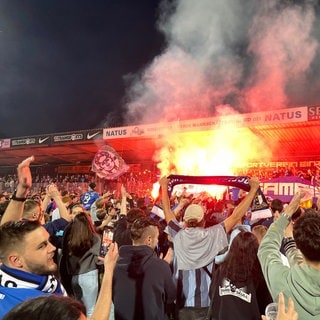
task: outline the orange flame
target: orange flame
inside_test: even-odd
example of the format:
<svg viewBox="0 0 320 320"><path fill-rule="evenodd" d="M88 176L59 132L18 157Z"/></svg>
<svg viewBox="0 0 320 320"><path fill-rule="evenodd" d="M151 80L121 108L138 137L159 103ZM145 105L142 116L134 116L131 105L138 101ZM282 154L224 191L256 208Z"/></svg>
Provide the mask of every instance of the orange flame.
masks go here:
<svg viewBox="0 0 320 320"><path fill-rule="evenodd" d="M162 146L156 154L155 157L162 175L176 174L189 175L236 175L239 168L244 168L250 161L269 160L271 152L256 135L253 134L249 128L229 126L224 125L207 132L175 133L171 133L162 139ZM221 193L221 187L220 190L212 190L211 194Z"/></svg>
<svg viewBox="0 0 320 320"><path fill-rule="evenodd" d="M160 189L160 185L159 182L155 182L153 185L153 187L151 193L152 198L155 200L158 198Z"/></svg>

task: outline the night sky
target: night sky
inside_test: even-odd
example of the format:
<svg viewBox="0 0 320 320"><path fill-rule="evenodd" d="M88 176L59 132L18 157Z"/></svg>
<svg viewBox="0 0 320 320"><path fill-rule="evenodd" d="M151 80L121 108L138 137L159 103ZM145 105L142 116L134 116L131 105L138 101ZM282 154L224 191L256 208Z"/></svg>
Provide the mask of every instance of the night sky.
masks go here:
<svg viewBox="0 0 320 320"><path fill-rule="evenodd" d="M320 104L320 25L318 0L295 1L283 0L95 0L0 0L0 137L17 137L40 134L81 130L92 128L205 117L223 114L265 111L299 106Z"/></svg>
<svg viewBox="0 0 320 320"><path fill-rule="evenodd" d="M30 0L26 1L16 0L0 0L0 137L14 137L46 133L60 132L99 127L105 125L116 126L122 123L125 89L128 75L136 73L148 63L160 52L164 39L160 32L156 30L157 10L159 1L153 0Z"/></svg>

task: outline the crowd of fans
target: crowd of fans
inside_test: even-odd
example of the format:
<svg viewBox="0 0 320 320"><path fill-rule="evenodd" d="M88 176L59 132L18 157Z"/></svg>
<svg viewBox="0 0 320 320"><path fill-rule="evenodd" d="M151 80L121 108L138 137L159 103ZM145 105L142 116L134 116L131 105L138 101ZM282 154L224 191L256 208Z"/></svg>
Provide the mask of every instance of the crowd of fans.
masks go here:
<svg viewBox="0 0 320 320"><path fill-rule="evenodd" d="M90 182L96 180L96 177L92 174L60 174L56 175L44 174L34 174L33 184L32 185L31 190L38 193L45 192L46 188L49 184L54 183L59 187L59 190L69 192L67 193L81 194L85 192ZM126 173L120 178L121 182L125 183L128 192L137 194L139 196L143 196L151 193L153 183L157 181L157 177L156 173L149 170L145 170L142 172L132 172ZM6 175L0 176L0 193L11 194L15 189L18 182L16 174L8 174ZM103 192L107 190L114 190L118 188L119 182L115 182L111 180L99 179L99 189Z"/></svg>
<svg viewBox="0 0 320 320"><path fill-rule="evenodd" d="M284 204L277 198L267 203L271 214L254 221L251 216L251 206L259 188L259 180L252 171L249 179L250 191L237 193L219 200L208 192L192 193L184 192L168 194L169 178L160 178L161 196L154 201L149 195L156 176L150 172L125 174L118 183L99 184L101 190L97 191L98 182L91 174L59 175L54 178L49 175L32 175L30 168L33 158L28 158L18 166L18 173L2 177L0 186L2 194L0 201L1 226L0 231L0 280L0 319L20 319L22 315L45 320L66 311L64 319L149 319L217 319L221 320L238 319L260 319L269 303L279 300L278 320L317 319L320 314L315 306L320 302L319 277L320 264L317 247L320 242L320 217L318 211L318 203L308 210L299 207L303 194L303 190L295 195L289 204ZM61 308L47 307L42 315L29 306L55 305L60 303ZM317 177L319 169L305 171ZM104 263L100 256L108 252ZM311 234L314 244L307 239ZM34 244L39 237L39 246ZM76 310L71 317L71 309Z"/></svg>
<svg viewBox="0 0 320 320"><path fill-rule="evenodd" d="M68 193L81 194L87 189L88 184L96 179L93 174L50 174L33 172L34 179L33 180L32 191L37 192L44 192L47 186L51 183L55 183L61 191L67 191ZM284 177L299 177L309 181L313 186L320 186L320 169L318 165L307 168L285 167L278 167L277 169L267 168L256 168L238 169L234 175L243 176L255 177L261 180L265 180ZM137 196L142 197L148 194L150 195L153 188L153 184L158 180L159 173L151 170L145 170L141 172L130 172L123 175L120 182L125 184L126 188L129 193L135 193ZM0 176L0 193L10 194L15 190L17 183L17 176L15 173L11 173ZM119 183L112 181L100 179L100 191L113 190L117 189L119 196Z"/></svg>
<svg viewBox="0 0 320 320"><path fill-rule="evenodd" d="M272 168L255 168L239 169L237 173L238 175L242 175L259 178L260 180L264 180L285 177L298 177L310 181L314 185L320 185L320 167L317 165L310 167L298 168L294 166L289 167L289 166L284 167Z"/></svg>

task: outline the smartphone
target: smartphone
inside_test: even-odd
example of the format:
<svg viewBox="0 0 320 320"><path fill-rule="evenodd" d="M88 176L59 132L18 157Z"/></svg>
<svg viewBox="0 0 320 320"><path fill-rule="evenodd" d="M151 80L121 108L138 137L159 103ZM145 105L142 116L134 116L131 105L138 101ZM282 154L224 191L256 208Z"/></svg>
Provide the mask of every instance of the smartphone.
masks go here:
<svg viewBox="0 0 320 320"><path fill-rule="evenodd" d="M107 253L110 245L113 241L113 232L111 228L105 228L103 232L101 244L100 251L100 256L105 257L105 256Z"/></svg>

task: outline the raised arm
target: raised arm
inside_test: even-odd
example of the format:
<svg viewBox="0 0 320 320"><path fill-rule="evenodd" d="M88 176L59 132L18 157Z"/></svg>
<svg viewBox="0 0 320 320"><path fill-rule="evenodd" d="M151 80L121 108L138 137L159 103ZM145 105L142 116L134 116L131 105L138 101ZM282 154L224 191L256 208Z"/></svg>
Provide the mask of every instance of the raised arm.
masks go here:
<svg viewBox="0 0 320 320"><path fill-rule="evenodd" d="M16 189L3 216L1 221L1 225L9 221L19 221L22 217L24 206L24 202L29 191L32 185L32 178L30 168L30 164L34 161L34 157L30 156L24 160L19 164L17 168L18 184Z"/></svg>
<svg viewBox="0 0 320 320"><path fill-rule="evenodd" d="M168 193L168 185L169 179L165 176L160 179L159 183L161 187L162 199L162 203L163 209L165 216L166 223L168 224L171 220L176 219L175 215L174 214L171 210L170 205L170 201Z"/></svg>
<svg viewBox="0 0 320 320"><path fill-rule="evenodd" d="M118 252L118 248L117 243L111 243L109 247L108 252L104 260L104 273L99 294L93 314L90 320L108 320L110 312L112 299L112 282L115 265L119 255Z"/></svg>
<svg viewBox="0 0 320 320"><path fill-rule="evenodd" d="M182 216L181 215L180 213L183 208L190 204L190 200L187 198L182 198L179 202L177 206L173 209L173 213L177 219L178 220L182 220L178 218Z"/></svg>
<svg viewBox="0 0 320 320"><path fill-rule="evenodd" d="M108 224L112 221L113 217L116 213L115 208L112 208L108 214L106 216L102 222L101 225L97 226L96 225L96 230L98 233L102 233L105 227L109 225Z"/></svg>
<svg viewBox="0 0 320 320"><path fill-rule="evenodd" d="M121 203L120 214L125 215L127 215L127 197L128 195L124 186L125 185L121 185Z"/></svg>
<svg viewBox="0 0 320 320"><path fill-rule="evenodd" d="M259 180L254 178L250 178L249 180L250 190L246 196L234 210L232 214L227 218L224 220L225 228L227 233L239 222L246 213L252 202L259 187Z"/></svg>
<svg viewBox="0 0 320 320"><path fill-rule="evenodd" d="M51 200L51 198L49 194L48 187L47 185L46 190L46 194L44 198L41 203L41 207L43 212L45 212Z"/></svg>
<svg viewBox="0 0 320 320"><path fill-rule="evenodd" d="M53 198L59 210L60 217L63 218L68 221L71 221L71 216L68 211L65 204L63 203L61 195L56 185L54 184L50 184L47 189L50 197Z"/></svg>
<svg viewBox="0 0 320 320"><path fill-rule="evenodd" d="M288 260L290 267L292 267L296 265L300 265L304 263L304 259L302 254L300 250L296 247L296 245L295 241L293 237L293 223L291 220L286 228L283 241L285 254Z"/></svg>
<svg viewBox="0 0 320 320"><path fill-rule="evenodd" d="M258 250L258 256L263 274L273 299L275 299L280 291L284 289L282 284L286 282L288 267L283 265L279 252L285 230L289 223L292 215L297 209L304 194L298 191L293 197L289 204L280 216L269 228L262 240Z"/></svg>

